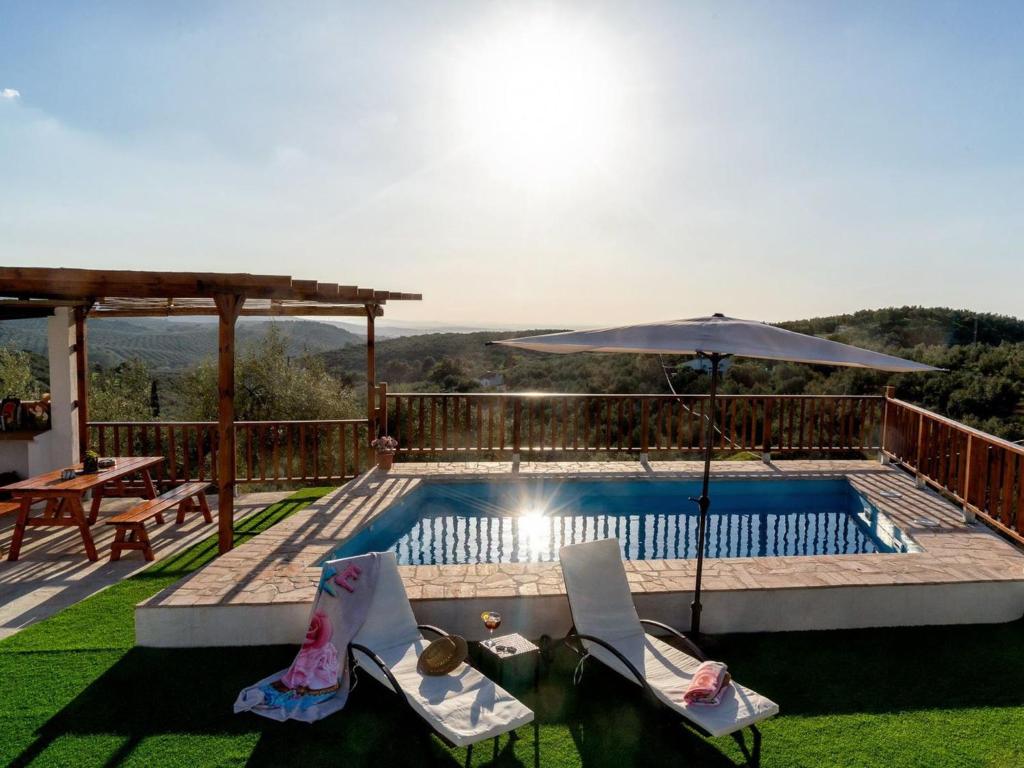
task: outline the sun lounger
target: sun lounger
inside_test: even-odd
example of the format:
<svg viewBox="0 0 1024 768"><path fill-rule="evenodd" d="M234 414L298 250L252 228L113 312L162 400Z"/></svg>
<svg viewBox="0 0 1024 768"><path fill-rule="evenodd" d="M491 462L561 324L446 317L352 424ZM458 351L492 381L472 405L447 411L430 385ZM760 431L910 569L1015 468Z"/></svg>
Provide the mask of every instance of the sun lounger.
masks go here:
<svg viewBox="0 0 1024 768"><path fill-rule="evenodd" d="M350 646L355 663L387 688L399 694L413 711L449 746L465 746L471 749L473 744L508 733L515 739L514 730L533 721L534 713L514 697L475 669L464 663L446 676L426 676L417 670L418 656L429 643L420 630L440 635L446 635L441 629L416 623L393 553L383 553L373 599L367 619Z"/></svg>
<svg viewBox="0 0 1024 768"><path fill-rule="evenodd" d="M679 632L659 622L639 619L631 595L617 539L607 539L562 547L560 551L561 565L574 625L565 639L569 647L578 646L578 652L595 658L639 686L654 700L680 716L706 736L732 735L750 764L759 765L761 736L755 724L778 714L778 704L735 682L723 689L721 703L715 706L684 706L682 695L704 655L697 646ZM645 632L646 626L672 636L685 651ZM749 751L743 735L745 727L751 730L753 743Z"/></svg>

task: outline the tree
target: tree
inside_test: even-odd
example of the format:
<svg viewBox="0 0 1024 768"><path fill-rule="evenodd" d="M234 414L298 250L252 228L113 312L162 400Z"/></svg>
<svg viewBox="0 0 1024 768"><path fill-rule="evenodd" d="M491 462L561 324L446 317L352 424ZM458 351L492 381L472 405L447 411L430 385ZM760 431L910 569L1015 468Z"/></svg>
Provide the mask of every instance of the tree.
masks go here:
<svg viewBox="0 0 1024 768"><path fill-rule="evenodd" d="M266 336L243 347L236 361L236 385L235 408L237 421L351 418L362 416L352 389L326 371L322 359L312 356L292 358L287 355L287 341L279 328L271 327ZM180 383L181 405L185 418L191 420L217 420L218 376L215 361L205 360L186 372Z"/></svg>
<svg viewBox="0 0 1024 768"><path fill-rule="evenodd" d="M463 363L457 359L445 358L434 366L427 377L429 382L436 386L439 391L446 392L469 392L479 388L477 381L467 376Z"/></svg>
<svg viewBox="0 0 1024 768"><path fill-rule="evenodd" d="M3 345L0 349L0 397L15 397L26 399L38 396L40 387L32 375L29 354Z"/></svg>
<svg viewBox="0 0 1024 768"><path fill-rule="evenodd" d="M151 421L154 415L151 406L151 392L153 380L148 366L139 359L131 359L109 369L98 369L90 372L88 396L89 414L90 421Z"/></svg>

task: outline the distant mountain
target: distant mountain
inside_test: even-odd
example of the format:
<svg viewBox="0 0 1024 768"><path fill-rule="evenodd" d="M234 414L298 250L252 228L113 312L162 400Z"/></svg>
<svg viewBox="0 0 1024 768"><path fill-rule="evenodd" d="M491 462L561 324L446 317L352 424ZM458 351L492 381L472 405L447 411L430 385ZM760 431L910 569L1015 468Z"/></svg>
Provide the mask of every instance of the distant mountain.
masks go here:
<svg viewBox="0 0 1024 768"><path fill-rule="evenodd" d="M140 358L156 372L180 371L207 357L215 357L217 348L217 329L215 323L206 321L190 322L160 318L108 318L89 321L88 329L89 364L110 367L132 358ZM237 326L237 338L240 345L262 338L272 325L278 327L288 341L290 354L316 353L357 343L362 344L362 340L347 330L328 323L304 320L281 321L245 318ZM42 355L46 355L46 334L45 321L34 319L0 322L0 345L9 345Z"/></svg>
<svg viewBox="0 0 1024 768"><path fill-rule="evenodd" d="M437 364L445 360L457 361L464 373L472 377L480 376L488 370L509 368L523 353L504 347L487 347L487 342L499 339L548 332L552 330L521 330L517 331L481 331L469 333L434 333L406 336L379 341L375 346L378 376L381 380L399 383L424 380ZM365 374L366 356L364 348L354 346L320 353L328 370L335 374L355 378Z"/></svg>
<svg viewBox="0 0 1024 768"><path fill-rule="evenodd" d="M868 348L900 354L919 346L947 348L977 342L983 345L1024 342L1024 321L1012 317L943 308L902 307L861 311L851 314L785 322L778 325L792 330ZM546 332L542 330L492 331L464 333L428 333L379 341L376 347L378 373L381 379L395 383L423 381L434 365L443 360L457 361L464 375L475 380L489 370L504 370L513 381L524 381L519 372L536 375L543 371L533 385L541 388L553 374L559 386L570 387L581 366L580 361L571 357L547 356L541 365L539 356L499 347L486 347L487 341ZM362 347L327 351L322 355L330 371L356 376L365 370L365 354ZM607 369L620 367L625 361L606 358L597 366Z"/></svg>
<svg viewBox="0 0 1024 768"><path fill-rule="evenodd" d="M721 391L734 394L879 394L885 385L895 385L898 396L988 432L1013 440L1024 439L1024 321L1006 316L944 308L899 307L780 323L785 328L917 360L945 369L943 373L924 375L898 375L874 371L814 366L737 358L723 376ZM708 376L687 364L693 358L649 355L560 355L533 353L485 344L491 340L542 332L524 330L462 334L431 334L380 341L376 346L378 378L395 391L470 391L487 389L497 371L506 391L531 391L593 393L669 393L668 379L677 392L707 392ZM321 353L329 370L356 384L365 376L364 350L355 347Z"/></svg>
<svg viewBox="0 0 1024 768"><path fill-rule="evenodd" d="M468 325L452 325L434 322L391 321L385 318L377 320L375 327L375 335L377 339L387 339L405 336L414 336L451 333L464 334L483 332L502 332L507 329L486 326ZM325 321L351 332L364 339L367 331L364 323L337 321Z"/></svg>
<svg viewBox="0 0 1024 768"><path fill-rule="evenodd" d="M859 311L855 313L786 322L779 325L791 330L860 346L889 349L907 349L919 346L949 347L977 343L994 346L1004 343L1024 343L1024 321L1014 317L959 309L906 306L902 307Z"/></svg>

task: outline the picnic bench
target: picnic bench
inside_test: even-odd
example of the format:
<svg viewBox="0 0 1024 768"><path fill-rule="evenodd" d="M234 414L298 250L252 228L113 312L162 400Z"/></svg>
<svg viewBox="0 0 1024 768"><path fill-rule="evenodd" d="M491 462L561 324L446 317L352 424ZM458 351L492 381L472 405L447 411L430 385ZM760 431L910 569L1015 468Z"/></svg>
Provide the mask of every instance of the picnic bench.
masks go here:
<svg viewBox="0 0 1024 768"><path fill-rule="evenodd" d="M27 529L37 527L76 527L81 536L86 556L90 561L96 561L98 556L89 527L96 519L102 497L102 487L138 474L141 480L140 493L147 498L155 498L157 493L149 471L165 461L163 456L137 457L114 457L114 465L87 473L81 464L76 465L74 477L66 480L62 477L64 470L58 469L3 486L0 490L11 494L18 506L18 516L14 528L8 560L15 561L19 560L21 546ZM89 513L84 510L83 501L89 491L94 494ZM44 503L40 515L37 505Z"/></svg>
<svg viewBox="0 0 1024 768"><path fill-rule="evenodd" d="M21 506L19 502L0 502L0 515L19 512Z"/></svg>
<svg viewBox="0 0 1024 768"><path fill-rule="evenodd" d="M209 485L205 482L189 482L176 487L155 498L146 500L121 513L110 518L105 524L116 526L114 543L112 543L110 561L114 562L119 560L123 550L141 550L145 559L150 562L155 558L145 525L148 521L155 518L157 524L164 524L163 512L177 506L176 524L182 524L187 513L196 508L200 511L206 523L213 523L205 492Z"/></svg>

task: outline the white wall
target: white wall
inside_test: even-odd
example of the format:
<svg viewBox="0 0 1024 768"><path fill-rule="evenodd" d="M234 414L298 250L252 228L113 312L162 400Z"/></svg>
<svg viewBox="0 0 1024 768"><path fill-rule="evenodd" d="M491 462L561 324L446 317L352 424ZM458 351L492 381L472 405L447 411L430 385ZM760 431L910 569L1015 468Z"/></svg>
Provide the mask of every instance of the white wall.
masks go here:
<svg viewBox="0 0 1024 768"><path fill-rule="evenodd" d="M55 309L54 316L48 318L48 345L51 403L51 425L49 466L44 471L70 466L78 462L78 434L77 413L75 403L78 397L74 348L75 334L73 309L65 307Z"/></svg>
<svg viewBox="0 0 1024 768"><path fill-rule="evenodd" d="M0 471L8 472L12 471L17 473L19 477L25 478L48 471L53 469L51 457L51 443L52 435L47 430L29 438L16 440L0 440Z"/></svg>

